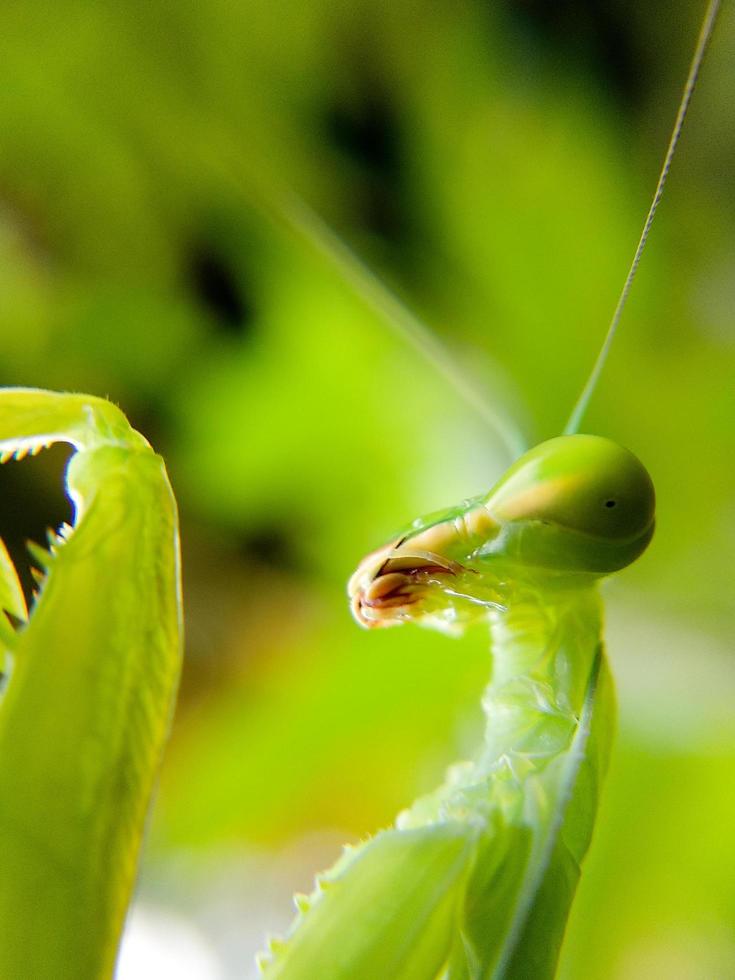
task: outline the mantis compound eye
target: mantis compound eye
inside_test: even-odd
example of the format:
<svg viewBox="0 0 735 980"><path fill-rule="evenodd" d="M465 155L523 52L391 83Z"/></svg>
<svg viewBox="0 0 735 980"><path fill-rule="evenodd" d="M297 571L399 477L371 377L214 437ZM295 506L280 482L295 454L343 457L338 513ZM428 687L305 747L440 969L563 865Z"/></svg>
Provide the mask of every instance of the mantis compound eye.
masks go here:
<svg viewBox="0 0 735 980"><path fill-rule="evenodd" d="M586 435L574 435L555 438L541 444L522 456L490 492L484 504L492 516L507 527L505 538L509 553L535 564L560 569L608 573L629 564L643 551L650 540L654 529L655 495L652 481L644 466L630 451L603 437Z"/></svg>

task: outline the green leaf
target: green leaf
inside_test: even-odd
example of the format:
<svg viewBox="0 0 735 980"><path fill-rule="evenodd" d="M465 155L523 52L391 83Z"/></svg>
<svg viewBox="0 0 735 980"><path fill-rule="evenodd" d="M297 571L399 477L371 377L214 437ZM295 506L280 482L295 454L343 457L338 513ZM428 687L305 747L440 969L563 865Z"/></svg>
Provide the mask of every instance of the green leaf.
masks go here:
<svg viewBox="0 0 735 980"><path fill-rule="evenodd" d="M28 623L15 637L12 650L14 665L0 708L0 837L3 856L0 878L1 976L88 980L111 975L136 870L143 828L168 729L180 667L181 629L177 519L175 505L162 461L115 407L99 398L11 388L0 392L0 448L9 452L66 440L78 448L67 469L67 489L76 509L74 529L57 546Z"/></svg>

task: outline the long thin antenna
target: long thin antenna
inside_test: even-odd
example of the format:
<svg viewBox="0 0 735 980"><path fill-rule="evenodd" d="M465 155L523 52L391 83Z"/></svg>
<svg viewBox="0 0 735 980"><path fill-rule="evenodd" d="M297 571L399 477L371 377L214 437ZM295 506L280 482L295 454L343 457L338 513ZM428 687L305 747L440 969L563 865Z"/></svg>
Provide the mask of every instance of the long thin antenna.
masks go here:
<svg viewBox="0 0 735 980"><path fill-rule="evenodd" d="M463 399L494 431L514 460L528 448L519 430L500 413L493 408L484 394L465 369L454 360L448 350L416 315L308 205L292 193L281 192L276 206L280 217L337 268L343 280L349 283L355 293L400 337L414 348L456 391Z"/></svg>
<svg viewBox="0 0 735 980"><path fill-rule="evenodd" d="M687 79L653 199L627 276L605 338L591 372L574 408L564 431L565 435L576 434L604 367L626 303L657 208L663 195L664 188L705 54L714 29L716 19L720 6L720 0L710 0L703 21Z"/></svg>
<svg viewBox="0 0 735 980"><path fill-rule="evenodd" d="M368 266L329 225L294 192L271 174L265 166L254 165L252 156L245 162L231 146L227 155L228 145L218 130L210 141L202 141L207 147L200 156L203 165L229 182L235 192L241 195L245 192L248 204L257 208L270 220L286 228L332 265L352 290L395 334L412 347L454 388L457 393L494 432L513 460L529 448L519 429L493 408L479 385L453 358L449 351L425 324ZM209 149L210 143L218 148L215 154Z"/></svg>

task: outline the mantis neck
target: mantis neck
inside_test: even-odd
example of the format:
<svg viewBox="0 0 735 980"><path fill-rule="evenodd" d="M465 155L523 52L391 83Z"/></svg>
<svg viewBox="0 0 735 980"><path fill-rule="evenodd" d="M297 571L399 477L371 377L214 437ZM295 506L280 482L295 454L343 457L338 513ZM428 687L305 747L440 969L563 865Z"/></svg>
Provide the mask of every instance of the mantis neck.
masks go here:
<svg viewBox="0 0 735 980"><path fill-rule="evenodd" d="M551 589L530 583L515 586L506 600L506 612L492 614L490 621L491 647L493 658L492 676L484 694L482 704L487 719L485 744L476 764L477 775L498 774L506 769L521 782L525 774L542 770L569 746L577 726L598 647L601 628L601 604L594 585L586 584L580 588Z"/></svg>
<svg viewBox="0 0 735 980"><path fill-rule="evenodd" d="M522 820L527 798L526 784L529 779L546 779L545 773L562 766L573 746L599 652L601 625L601 603L595 586L590 580L578 586L549 586L548 582L525 581L506 588L503 598L506 609L489 613L493 673L481 700L486 719L485 740L475 760L452 765L443 784L436 791L418 800L399 816L397 825L403 829L452 820L487 824L500 816L512 822Z"/></svg>

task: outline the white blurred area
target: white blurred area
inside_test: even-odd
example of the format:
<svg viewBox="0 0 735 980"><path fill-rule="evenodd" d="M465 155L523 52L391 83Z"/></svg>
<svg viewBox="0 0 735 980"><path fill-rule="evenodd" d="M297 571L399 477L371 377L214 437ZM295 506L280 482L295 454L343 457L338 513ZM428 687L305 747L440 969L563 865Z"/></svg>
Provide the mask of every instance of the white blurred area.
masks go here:
<svg viewBox="0 0 735 980"><path fill-rule="evenodd" d="M184 918L151 907L143 906L134 909L127 924L115 974L116 980L159 980L170 977L180 980L225 980L226 974L215 952L194 923Z"/></svg>
<svg viewBox="0 0 735 980"><path fill-rule="evenodd" d="M268 937L285 934L295 914L293 893L311 891L315 872L333 864L350 836L348 832L335 829L319 833L308 834L276 851L239 849L224 850L216 857L209 853L179 852L164 859L144 861L139 889L124 934L114 980L258 980L261 976L255 962L256 953L266 950Z"/></svg>
<svg viewBox="0 0 735 980"><path fill-rule="evenodd" d="M605 583L606 611L605 637L618 697L621 728L635 734L644 745L675 751L731 752L735 739L735 661L729 641L713 633L704 616L698 623L695 609L682 616L667 608L656 608L653 603L642 604L639 597L615 580Z"/></svg>

